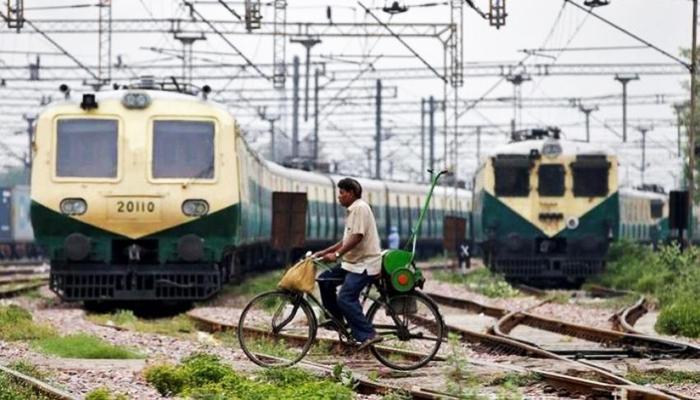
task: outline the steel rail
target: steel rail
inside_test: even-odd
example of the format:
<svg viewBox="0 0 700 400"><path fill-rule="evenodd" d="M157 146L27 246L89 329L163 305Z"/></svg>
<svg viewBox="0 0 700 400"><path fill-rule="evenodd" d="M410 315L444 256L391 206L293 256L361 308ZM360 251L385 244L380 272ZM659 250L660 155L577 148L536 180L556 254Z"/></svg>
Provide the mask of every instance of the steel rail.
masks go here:
<svg viewBox="0 0 700 400"><path fill-rule="evenodd" d="M4 373L13 381L20 383L29 387L34 391L54 400L79 400L80 398L60 389L54 387L33 377L28 376L8 367L0 365L0 373Z"/></svg>

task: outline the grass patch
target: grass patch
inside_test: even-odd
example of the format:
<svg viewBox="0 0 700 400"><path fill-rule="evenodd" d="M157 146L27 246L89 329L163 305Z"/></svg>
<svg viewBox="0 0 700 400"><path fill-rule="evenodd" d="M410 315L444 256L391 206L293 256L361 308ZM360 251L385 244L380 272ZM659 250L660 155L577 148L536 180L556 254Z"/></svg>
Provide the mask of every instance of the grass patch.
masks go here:
<svg viewBox="0 0 700 400"><path fill-rule="evenodd" d="M167 335L174 336L186 336L197 331L193 320L182 313L171 318L143 319L136 316L132 310L119 310L115 312L107 314L91 314L87 316L89 320L96 323L106 325L113 325L124 329L141 332Z"/></svg>
<svg viewBox="0 0 700 400"><path fill-rule="evenodd" d="M47 325L35 323L30 312L16 305L10 305L8 306L0 306L0 340L10 341L42 339L57 335L55 330Z"/></svg>
<svg viewBox="0 0 700 400"><path fill-rule="evenodd" d="M675 245L662 246L657 252L653 252L650 248L622 240L611 247L607 271L596 279L596 283L616 288L636 291L657 298L660 306L660 314L655 328L660 332L691 337L700 337L700 301L696 299L696 294L700 292L700 250L696 247L690 247L683 252Z"/></svg>
<svg viewBox="0 0 700 400"><path fill-rule="evenodd" d="M131 349L124 347L112 345L97 337L84 334L77 334L63 337L53 337L41 339L34 342L34 345L43 352L65 358L102 359L139 359L145 357Z"/></svg>
<svg viewBox="0 0 700 400"><path fill-rule="evenodd" d="M86 395L85 400L128 400L128 397L126 395L118 393L116 394L112 393L109 389L104 387L99 388L95 389L90 392Z"/></svg>
<svg viewBox="0 0 700 400"><path fill-rule="evenodd" d="M643 371L631 367L626 376L626 378L638 384L646 385L647 384L700 384L700 372L676 371L664 369L658 369Z"/></svg>
<svg viewBox="0 0 700 400"><path fill-rule="evenodd" d="M480 268L468 274L463 274L450 271L435 271L433 274L434 279L444 282L454 284L467 286L471 290L492 298L500 297L505 298L519 296L520 292L514 288L504 279L502 275L494 274L487 268Z"/></svg>
<svg viewBox="0 0 700 400"><path fill-rule="evenodd" d="M30 387L17 383L9 376L2 372L0 372L0 396L0 400L50 400L50 398L44 395L38 394Z"/></svg>
<svg viewBox="0 0 700 400"><path fill-rule="evenodd" d="M43 381L50 377L52 375L47 371L43 370L34 364L25 360L20 360L8 364L9 368L28 376L30 376Z"/></svg>
<svg viewBox="0 0 700 400"><path fill-rule="evenodd" d="M275 290L284 272L283 270L276 270L264 273L245 279L244 283L233 285L227 285L222 290L222 294L228 296L238 296L251 297L267 291Z"/></svg>
<svg viewBox="0 0 700 400"><path fill-rule="evenodd" d="M344 400L353 398L352 390L337 383L308 373L296 368L266 369L252 377L247 377L236 372L221 362L215 355L197 354L184 359L180 365L164 364L149 367L144 373L146 380L158 390L161 395L203 399L228 399L251 400L274 399L290 400L303 399Z"/></svg>

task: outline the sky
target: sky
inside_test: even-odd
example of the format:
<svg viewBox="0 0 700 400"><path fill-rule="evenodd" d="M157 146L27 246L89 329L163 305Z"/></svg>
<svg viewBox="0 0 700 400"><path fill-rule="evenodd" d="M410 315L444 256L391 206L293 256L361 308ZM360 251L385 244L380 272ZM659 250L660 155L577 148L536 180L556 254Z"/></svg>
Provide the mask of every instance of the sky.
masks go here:
<svg viewBox="0 0 700 400"><path fill-rule="evenodd" d="M320 78L320 136L322 158L339 163L342 173L367 176L374 146L376 79L383 80L383 177L413 181L420 176L420 100L429 96L442 100L444 87L441 79L430 71L444 72L444 46L436 37L403 37L403 43L394 37L324 37L311 51L313 89L313 68L325 65L326 75ZM682 70L678 62L609 26L563 0L509 0L505 25L497 29L465 5L462 23L463 63L469 72L481 64L546 64L550 65L668 63L667 69ZM522 99L615 96L591 114L591 142L613 149L620 155L623 184L639 185L642 147L640 128L649 129L647 134L645 183L659 183L669 188L677 185L681 162L677 154L677 133L672 102L683 98L686 75L643 75L628 84L629 96L664 95L662 104L628 106L628 143L622 143L621 84L611 75L581 76L532 76L520 86ZM42 67L75 66L77 60L94 72L98 58L98 36L94 33L48 33L51 42L25 26L19 35L2 23L0 30L0 79L6 78L6 87L0 87L0 140L19 154L26 148L26 136L15 133L27 129L22 116L36 114L41 96L59 98L58 85L66 81L76 93L87 89L79 83L88 74L76 68L39 71L42 81L27 81L27 65L40 54ZM281 95L267 79L256 78L252 67L242 72L237 66L247 59L269 75L274 47L271 37L254 33L225 35L225 40L212 31L193 45L194 85L211 85L215 99L224 101L239 120L249 143L265 155L269 150L269 124L258 116L258 106L266 106L268 115L278 113ZM469 180L477 164L477 126L481 126L480 151L508 142L512 109L513 86L501 77L495 76L466 77L458 92L459 99L502 98L467 110L461 104L457 142L458 157L443 158L443 112L437 111L436 164L457 167L459 179ZM373 15L384 22L406 24L438 24L438 30L450 22L450 2L412 0L400 1L409 11L391 16L380 10L391 2L361 0L372 11L370 16L357 1L290 0L286 18L292 32L296 22L319 22L321 32L336 32L339 25L350 32L388 32L386 27L363 28L346 26L342 23L376 24ZM593 11L675 57L691 43L691 0L611 0L609 5ZM181 75L181 45L170 32L134 33L112 33L112 52L113 76L118 83L148 73L160 76ZM567 139L585 140L584 114L576 108L524 108L520 120L522 126L559 126ZM173 0L112 0L113 20L129 19L191 18L188 8ZM96 3L78 0L26 1L25 17L43 28L42 20L97 19L98 7L81 7ZM194 0L194 9L209 21L236 21L236 17L216 1ZM287 64L295 55L301 58L301 98L303 115L305 50L299 43L286 43ZM277 124L278 158L286 155L279 143L292 134L292 117L283 118ZM401 69L420 68L423 79L395 79ZM310 139L314 118L302 119L299 128L300 139ZM287 77L285 113L292 113L292 78ZM261 1L262 21L273 21L271 3ZM85 26L86 22L63 22L66 31ZM227 2L230 8L243 15L243 2ZM333 71L342 71L347 80L331 80ZM473 0L480 9L488 10L488 0ZM450 128L447 147L454 148L454 135ZM528 56L523 49L549 49ZM1 155L0 165L14 162L6 155ZM57 53L57 44L75 59ZM331 21L326 13L330 5Z"/></svg>

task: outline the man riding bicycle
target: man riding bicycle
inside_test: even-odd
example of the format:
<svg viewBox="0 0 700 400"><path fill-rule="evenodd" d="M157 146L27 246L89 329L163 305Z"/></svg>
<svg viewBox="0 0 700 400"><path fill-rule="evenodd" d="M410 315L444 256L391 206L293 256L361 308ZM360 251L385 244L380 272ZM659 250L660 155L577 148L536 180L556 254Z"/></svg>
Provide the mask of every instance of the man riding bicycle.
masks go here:
<svg viewBox="0 0 700 400"><path fill-rule="evenodd" d="M342 261L339 265L320 274L318 281L323 304L338 321L347 321L354 339L361 344L360 349L379 342L382 340L365 316L359 298L362 290L380 275L382 260L379 237L374 216L370 207L362 198L362 188L359 182L351 178L344 178L337 183L339 191L338 200L347 210L344 233L341 241L313 255L327 262ZM320 325L323 327L333 329L333 320ZM336 287L342 285L338 294L336 294Z"/></svg>

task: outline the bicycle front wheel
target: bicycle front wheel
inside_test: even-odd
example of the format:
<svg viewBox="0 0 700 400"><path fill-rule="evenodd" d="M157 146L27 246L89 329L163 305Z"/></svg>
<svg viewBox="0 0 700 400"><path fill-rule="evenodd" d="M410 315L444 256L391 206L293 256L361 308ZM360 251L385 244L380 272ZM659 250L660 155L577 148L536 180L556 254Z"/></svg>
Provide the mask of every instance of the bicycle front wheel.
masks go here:
<svg viewBox="0 0 700 400"><path fill-rule="evenodd" d="M383 340L376 346L371 347L371 352L381 363L391 368L401 370L411 370L419 368L428 363L438 353L445 331L443 320L437 308L431 300L422 294L417 292L393 295L387 303L374 302L368 311L367 317Z"/></svg>
<svg viewBox="0 0 700 400"><path fill-rule="evenodd" d="M251 361L263 367L284 367L292 365L301 360L310 349L316 334L316 320L312 310L301 294L284 291L274 291L261 294L251 300L246 306L242 312L239 320L237 332L241 348Z"/></svg>

